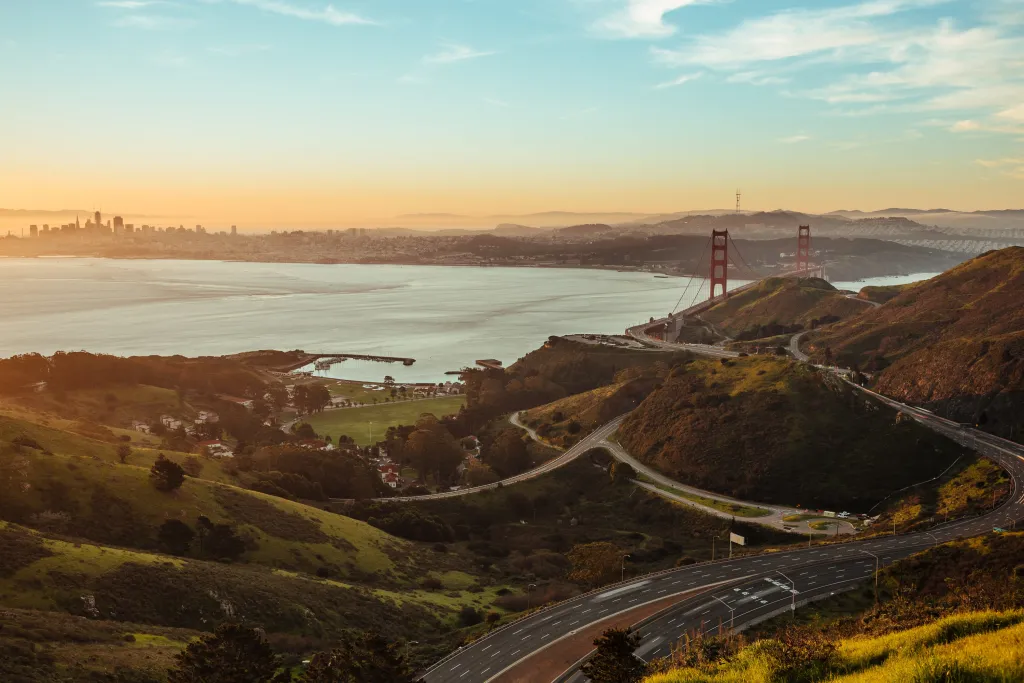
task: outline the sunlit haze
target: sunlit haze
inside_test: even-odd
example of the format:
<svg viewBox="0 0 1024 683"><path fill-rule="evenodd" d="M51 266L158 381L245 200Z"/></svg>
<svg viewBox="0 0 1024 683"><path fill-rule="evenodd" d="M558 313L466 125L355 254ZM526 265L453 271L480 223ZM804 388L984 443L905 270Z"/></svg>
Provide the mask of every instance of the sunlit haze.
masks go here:
<svg viewBox="0 0 1024 683"><path fill-rule="evenodd" d="M9 0L0 4L0 149L0 208L96 210L140 216L181 216L248 229L416 224L404 214L442 212L487 217L550 211L650 213L732 207L735 187L744 190L744 208L814 211L899 206L969 210L1018 207L1024 194L1024 5L1013 0L734 0L332 0Z"/></svg>

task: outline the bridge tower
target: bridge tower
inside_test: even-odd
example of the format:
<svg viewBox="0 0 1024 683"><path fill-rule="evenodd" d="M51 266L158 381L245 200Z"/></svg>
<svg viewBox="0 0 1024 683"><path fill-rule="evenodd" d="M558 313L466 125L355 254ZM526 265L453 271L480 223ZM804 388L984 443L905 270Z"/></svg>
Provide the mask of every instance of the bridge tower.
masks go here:
<svg viewBox="0 0 1024 683"><path fill-rule="evenodd" d="M810 262L810 248L811 238L809 225L800 225L798 231L797 266L797 271L806 277L809 276Z"/></svg>
<svg viewBox="0 0 1024 683"><path fill-rule="evenodd" d="M717 296L716 292L719 285L721 286L721 296L727 293L728 247L729 234L727 230L719 231L713 230L711 246L712 250L710 266L710 298L713 299Z"/></svg>

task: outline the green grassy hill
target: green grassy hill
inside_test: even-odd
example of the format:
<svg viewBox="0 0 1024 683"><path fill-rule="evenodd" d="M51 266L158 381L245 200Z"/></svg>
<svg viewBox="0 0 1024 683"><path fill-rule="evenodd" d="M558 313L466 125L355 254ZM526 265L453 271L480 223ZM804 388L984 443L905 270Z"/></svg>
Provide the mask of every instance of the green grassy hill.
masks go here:
<svg viewBox="0 0 1024 683"><path fill-rule="evenodd" d="M864 512L892 492L940 474L961 455L960 447L907 420L897 420L895 412L867 400L836 378L807 365L776 358L752 356L731 361L699 360L674 370L666 381L626 419L619 431L619 441L630 453L682 482L738 498L812 508Z"/></svg>
<svg viewBox="0 0 1024 683"><path fill-rule="evenodd" d="M50 538L19 526L0 521L0 608L57 612L89 618L207 631L222 620L237 620L260 625L270 633L310 639L305 646L323 645L346 629L374 629L397 638L441 640L458 625L458 610L465 605L491 610L496 590L470 590L473 578L450 571L441 565L433 571L423 567L421 578L436 578L444 588L437 590L414 588L399 590L307 575L253 564L226 564Z"/></svg>
<svg viewBox="0 0 1024 683"><path fill-rule="evenodd" d="M882 683L893 681L935 682L1010 682L1024 679L1024 577L1019 564L1024 548L1024 533L1006 533L948 543L901 560L881 571L879 601L876 605L870 580L860 588L804 607L794 615L778 616L739 636L710 642L703 661L682 649L672 658L660 663L663 673L649 676L644 683L772 683L784 681Z"/></svg>
<svg viewBox="0 0 1024 683"><path fill-rule="evenodd" d="M1024 428L1024 295L1024 248L1012 247L982 255L932 279L903 288L894 298L854 319L846 320L808 336L806 349L822 359L827 348L840 363L878 371L877 386L880 391L906 401L928 405L958 420L982 423L985 428L1004 436L1019 436Z"/></svg>
<svg viewBox="0 0 1024 683"><path fill-rule="evenodd" d="M799 326L804 329L810 329L814 320L847 319L858 315L868 308L866 304L847 298L826 281L818 278L767 278L750 289L737 293L700 315L702 320L711 323L730 336L740 335L749 338L758 338L773 335L772 326Z"/></svg>
<svg viewBox="0 0 1024 683"><path fill-rule="evenodd" d="M584 435L615 418L635 408L661 382L656 378L638 378L615 383L575 395L526 411L524 423L533 428L548 442L565 447L573 445Z"/></svg>
<svg viewBox="0 0 1024 683"><path fill-rule="evenodd" d="M734 657L718 665L701 667L682 667L646 678L643 683L774 683L782 681L831 681L837 683L889 683L900 681L919 683L964 682L1006 682L1024 680L1024 610L1005 612L981 612L949 616L930 625L877 637L852 637L835 642L835 652L828 664L812 663L799 664L799 654L773 638L762 640L744 648Z"/></svg>

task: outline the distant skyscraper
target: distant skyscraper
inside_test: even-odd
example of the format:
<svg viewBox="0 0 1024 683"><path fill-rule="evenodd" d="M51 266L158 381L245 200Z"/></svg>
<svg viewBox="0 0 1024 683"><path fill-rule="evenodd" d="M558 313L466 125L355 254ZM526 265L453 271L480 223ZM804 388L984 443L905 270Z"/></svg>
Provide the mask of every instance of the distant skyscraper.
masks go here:
<svg viewBox="0 0 1024 683"><path fill-rule="evenodd" d="M98 227L102 225L101 216L101 215L100 211L96 211L94 215L94 225Z"/></svg>
<svg viewBox="0 0 1024 683"><path fill-rule="evenodd" d="M30 233L29 233L31 238L34 238L38 236L38 226L36 225L31 225L30 228Z"/></svg>
<svg viewBox="0 0 1024 683"><path fill-rule="evenodd" d="M236 236L237 234L237 226L233 225L231 227L231 234L232 236Z"/></svg>
<svg viewBox="0 0 1024 683"><path fill-rule="evenodd" d="M123 231L124 227L123 218L120 216L115 216L113 219L113 229L114 235L120 235Z"/></svg>
<svg viewBox="0 0 1024 683"><path fill-rule="evenodd" d="M76 213L75 231L79 230L80 228L79 218L77 214Z"/></svg>

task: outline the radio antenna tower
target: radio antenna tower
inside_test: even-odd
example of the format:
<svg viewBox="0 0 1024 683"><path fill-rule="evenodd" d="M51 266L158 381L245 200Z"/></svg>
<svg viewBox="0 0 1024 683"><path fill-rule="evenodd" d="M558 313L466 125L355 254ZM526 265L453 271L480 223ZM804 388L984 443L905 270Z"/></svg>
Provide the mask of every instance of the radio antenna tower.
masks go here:
<svg viewBox="0 0 1024 683"><path fill-rule="evenodd" d="M736 207L735 211L738 215L741 211L741 191L737 188L736 195Z"/></svg>

